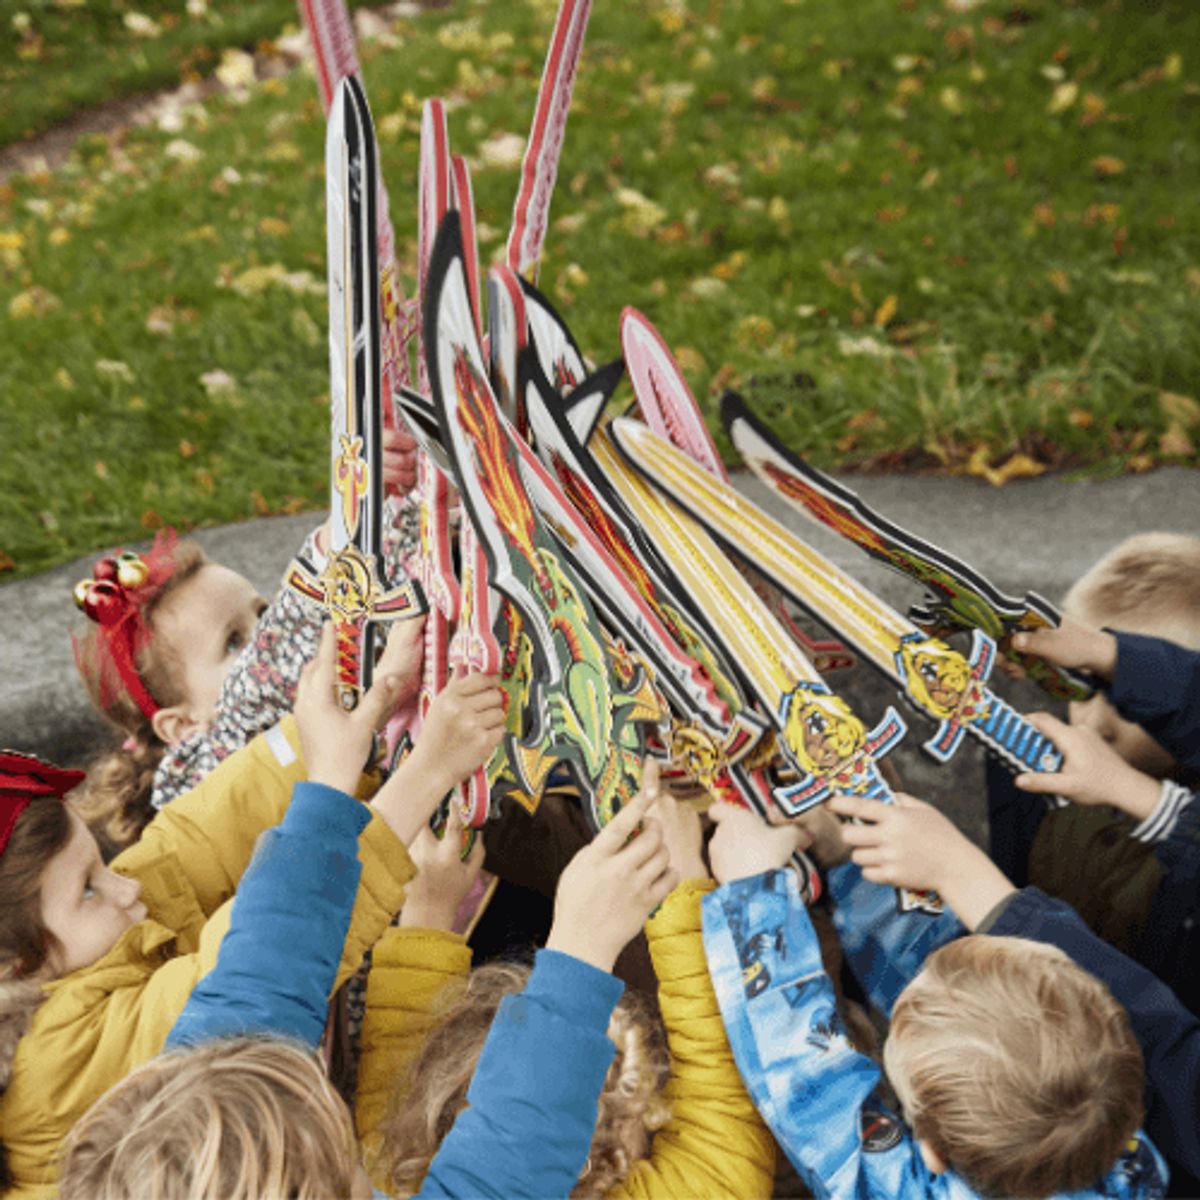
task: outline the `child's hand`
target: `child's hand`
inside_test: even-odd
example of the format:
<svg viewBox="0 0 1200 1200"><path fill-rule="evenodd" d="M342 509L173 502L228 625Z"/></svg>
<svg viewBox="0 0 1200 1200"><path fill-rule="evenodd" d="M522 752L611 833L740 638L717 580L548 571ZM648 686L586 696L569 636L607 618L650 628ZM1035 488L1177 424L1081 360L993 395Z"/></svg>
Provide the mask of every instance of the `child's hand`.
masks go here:
<svg viewBox="0 0 1200 1200"><path fill-rule="evenodd" d="M554 919L546 947L571 955L609 973L620 951L638 933L654 908L669 894L678 881L659 823L646 815L654 795L644 789L599 832L593 841L577 852L560 877L555 900ZM642 829L632 837L641 821Z"/></svg>
<svg viewBox="0 0 1200 1200"><path fill-rule="evenodd" d="M1028 717L1029 723L1051 740L1064 757L1060 770L1054 773L1022 773L1014 779L1016 786L1031 793L1056 794L1082 805L1110 804L1141 820L1150 815L1158 803L1161 790L1160 781L1130 765L1114 748L1092 729L1069 725L1046 713L1035 713Z"/></svg>
<svg viewBox="0 0 1200 1200"><path fill-rule="evenodd" d="M794 819L793 823L801 828L811 839L807 845L802 844L800 848L809 850L819 866L828 869L846 862L850 855L850 848L842 837L843 823L829 811L825 803L809 809Z"/></svg>
<svg viewBox="0 0 1200 1200"><path fill-rule="evenodd" d="M732 880L754 876L785 865L795 851L808 843L808 835L795 824L769 825L757 813L726 802L718 802L708 808L708 815L718 827L709 844L709 856L714 877L722 884Z"/></svg>
<svg viewBox="0 0 1200 1200"><path fill-rule="evenodd" d="M1012 639L1012 647L1021 652L1039 656L1054 664L1068 668L1085 670L1103 679L1111 679L1116 666L1117 652L1116 638L1112 634L1091 627L1067 617L1063 617L1061 624L1054 628L1044 628L1014 635Z"/></svg>
<svg viewBox="0 0 1200 1200"><path fill-rule="evenodd" d="M838 793L827 804L833 812L865 823L843 825L842 838L852 849L851 857L868 881L911 889L937 891L965 925L972 930L1013 887L982 850L967 839L946 816L928 804L900 792L892 804Z"/></svg>
<svg viewBox="0 0 1200 1200"><path fill-rule="evenodd" d="M434 698L426 715L411 756L430 777L440 782L442 795L486 763L502 739L505 728L504 695L498 685L498 677L479 674L455 675Z"/></svg>
<svg viewBox="0 0 1200 1200"><path fill-rule="evenodd" d="M385 648L375 668L375 673L395 676L398 682L398 690L393 702L393 708L398 707L412 699L420 685L421 679L425 644L424 631L426 616L422 615L395 621L390 624ZM389 711L385 716L385 720L392 715Z"/></svg>
<svg viewBox="0 0 1200 1200"><path fill-rule="evenodd" d="M460 857L464 828L457 804L452 802L444 835L440 840L427 824L409 847L410 856L418 872L406 887L404 904L400 917L400 926L451 930L461 904L478 878L484 858L483 839L477 836L467 858Z"/></svg>
<svg viewBox="0 0 1200 1200"><path fill-rule="evenodd" d="M382 441L382 471L387 495L405 495L415 486L417 476L417 441L411 433L403 429L384 429Z"/></svg>
<svg viewBox="0 0 1200 1200"><path fill-rule="evenodd" d="M309 780L352 794L372 748L375 729L389 716L401 691L401 680L391 669L399 655L400 645L390 660L386 652L380 662L375 683L352 712L344 710L334 696L335 662L335 637L332 624L327 622L323 627L317 655L303 670L299 681L294 713Z"/></svg>
<svg viewBox="0 0 1200 1200"><path fill-rule="evenodd" d="M671 866L680 880L705 879L710 877L701 852L702 832L699 812L690 802L674 797L659 785L659 763L649 757L644 764L641 790L652 794L651 814L660 826L669 855Z"/></svg>

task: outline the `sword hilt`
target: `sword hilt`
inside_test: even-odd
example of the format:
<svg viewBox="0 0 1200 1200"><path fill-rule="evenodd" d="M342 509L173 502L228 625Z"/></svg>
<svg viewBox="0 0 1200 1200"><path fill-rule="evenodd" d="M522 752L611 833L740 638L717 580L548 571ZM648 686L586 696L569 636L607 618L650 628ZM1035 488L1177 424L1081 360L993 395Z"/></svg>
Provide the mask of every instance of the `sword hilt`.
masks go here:
<svg viewBox="0 0 1200 1200"><path fill-rule="evenodd" d="M1062 756L1051 740L1034 728L1026 718L993 693L988 693L988 714L983 720L967 725L967 730L1009 765L1018 771L1045 773L1057 772L1061 767Z"/></svg>

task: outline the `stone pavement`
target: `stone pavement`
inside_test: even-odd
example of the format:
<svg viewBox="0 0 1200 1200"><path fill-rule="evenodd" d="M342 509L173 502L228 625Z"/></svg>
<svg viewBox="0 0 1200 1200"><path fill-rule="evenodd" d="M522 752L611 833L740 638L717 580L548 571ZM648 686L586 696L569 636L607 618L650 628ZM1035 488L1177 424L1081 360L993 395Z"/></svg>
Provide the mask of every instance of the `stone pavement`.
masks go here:
<svg viewBox="0 0 1200 1200"><path fill-rule="evenodd" d="M1111 546L1132 533L1157 529L1200 535L1200 472L1170 468L1105 480L1071 480L1058 475L1016 482L1000 489L975 479L933 476L853 476L843 480L890 520L962 557L1001 588L1019 595L1032 588L1056 603L1072 582ZM0 663L4 664L0 699L0 745L42 754L65 765L82 763L112 735L90 709L75 673L69 634L82 620L70 595L75 581L88 576L97 554L36 577L0 586ZM212 558L246 574L268 597L274 593L282 570L318 517L314 514L258 520L196 533ZM969 739L951 768L937 768L916 748L933 727L900 705L913 730L893 756L908 789L944 802L972 835L982 834L982 814L977 800L981 753ZM902 611L921 595L918 586L872 560L854 545L806 521L770 496L765 506L862 582ZM895 696L886 682L867 667L830 677L863 718L872 724ZM1012 703L1025 710L1046 706L1036 688L1003 680L997 686ZM743 472L736 483L761 503L766 493L757 480Z"/></svg>

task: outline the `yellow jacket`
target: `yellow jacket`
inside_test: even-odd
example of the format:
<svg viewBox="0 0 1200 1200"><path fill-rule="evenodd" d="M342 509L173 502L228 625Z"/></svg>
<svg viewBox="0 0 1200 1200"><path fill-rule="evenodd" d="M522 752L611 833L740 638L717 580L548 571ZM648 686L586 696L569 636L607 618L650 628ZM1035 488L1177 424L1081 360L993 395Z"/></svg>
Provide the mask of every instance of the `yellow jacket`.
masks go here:
<svg viewBox="0 0 1200 1200"><path fill-rule="evenodd" d="M635 1164L625 1179L608 1193L611 1200L676 1197L767 1197L771 1195L777 1148L742 1084L730 1050L703 951L700 901L713 882L692 880L679 885L645 927L659 984L660 1007L668 1038L671 1076L663 1094L673 1110L669 1122L655 1134L649 1156ZM466 977L471 956L460 936L435 930L391 929L376 948L368 984L356 1117L369 1171L378 1186L387 1188L387 1172L378 1161L378 1126L386 1108L390 1087L415 1055L431 1023L432 998L448 982Z"/></svg>
<svg viewBox="0 0 1200 1200"><path fill-rule="evenodd" d="M149 917L129 930L100 960L43 986L45 996L15 1048L9 1085L0 1098L0 1134L14 1180L13 1197L52 1196L57 1173L56 1158L61 1141L82 1113L112 1085L158 1053L196 983L215 965L220 942L228 926L231 900L260 833L283 819L293 784L306 776L293 721L289 717L272 734L260 736L221 764L200 786L163 808L136 843L114 860L113 868L140 881ZM404 847L381 818L375 817L360 836L361 880L336 984L349 977L398 911L413 868Z"/></svg>

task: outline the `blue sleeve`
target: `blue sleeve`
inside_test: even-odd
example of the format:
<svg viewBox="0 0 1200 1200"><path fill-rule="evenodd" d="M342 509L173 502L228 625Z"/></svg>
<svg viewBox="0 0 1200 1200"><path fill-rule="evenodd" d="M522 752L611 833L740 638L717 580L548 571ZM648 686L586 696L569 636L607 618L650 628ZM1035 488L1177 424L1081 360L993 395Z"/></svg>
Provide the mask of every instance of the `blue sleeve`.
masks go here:
<svg viewBox="0 0 1200 1200"><path fill-rule="evenodd" d="M999 869L1019 888L1028 882L1029 855L1038 830L1048 811L1046 796L1022 791L1015 786L1013 772L995 755L988 753L985 757L985 782L988 814L989 856Z"/></svg>
<svg viewBox="0 0 1200 1200"><path fill-rule="evenodd" d="M1145 1059L1149 1095L1145 1121L1146 1131L1165 1155L1200 1175L1200 1022L1156 976L1093 934L1073 909L1032 887L1017 893L988 930L988 934L1022 937L1057 946L1078 964L1105 983L1126 1008Z"/></svg>
<svg viewBox="0 0 1200 1200"><path fill-rule="evenodd" d="M565 1197L574 1189L589 1154L597 1120L599 1095L616 1050L606 1031L623 986L619 980L566 954L540 949L526 989L501 1001L468 1091L468 1107L461 1112L433 1160L418 1197Z"/></svg>
<svg viewBox="0 0 1200 1200"><path fill-rule="evenodd" d="M832 868L827 877L829 893L834 905L833 920L847 961L874 1007L888 1017L896 1000L933 951L964 933L963 927L948 909L938 917L918 912L901 912L897 906L895 889L866 881L857 865L848 863Z"/></svg>
<svg viewBox="0 0 1200 1200"><path fill-rule="evenodd" d="M877 1064L851 1047L836 1009L832 984L823 966L816 935L791 871L776 871L724 885L703 899L704 947L730 1045L747 1090L783 1150L816 1197L888 1196L902 1199L968 1195L954 1176L929 1173L910 1134L878 1097L880 1074ZM888 902L895 906L894 890L887 888Z"/></svg>
<svg viewBox="0 0 1200 1200"><path fill-rule="evenodd" d="M1109 698L1122 717L1137 723L1181 764L1194 771L1200 771L1200 653L1161 639L1112 630L1118 642L1117 661L1113 679L1107 690Z"/></svg>
<svg viewBox="0 0 1200 1200"><path fill-rule="evenodd" d="M221 944L216 965L197 985L168 1037L166 1050L219 1037L266 1034L297 1039L315 1048L325 1027L328 998L336 977L360 879L358 836L371 819L368 807L338 790L304 781L295 785L292 801L281 824L262 835L235 895L229 928Z"/></svg>

